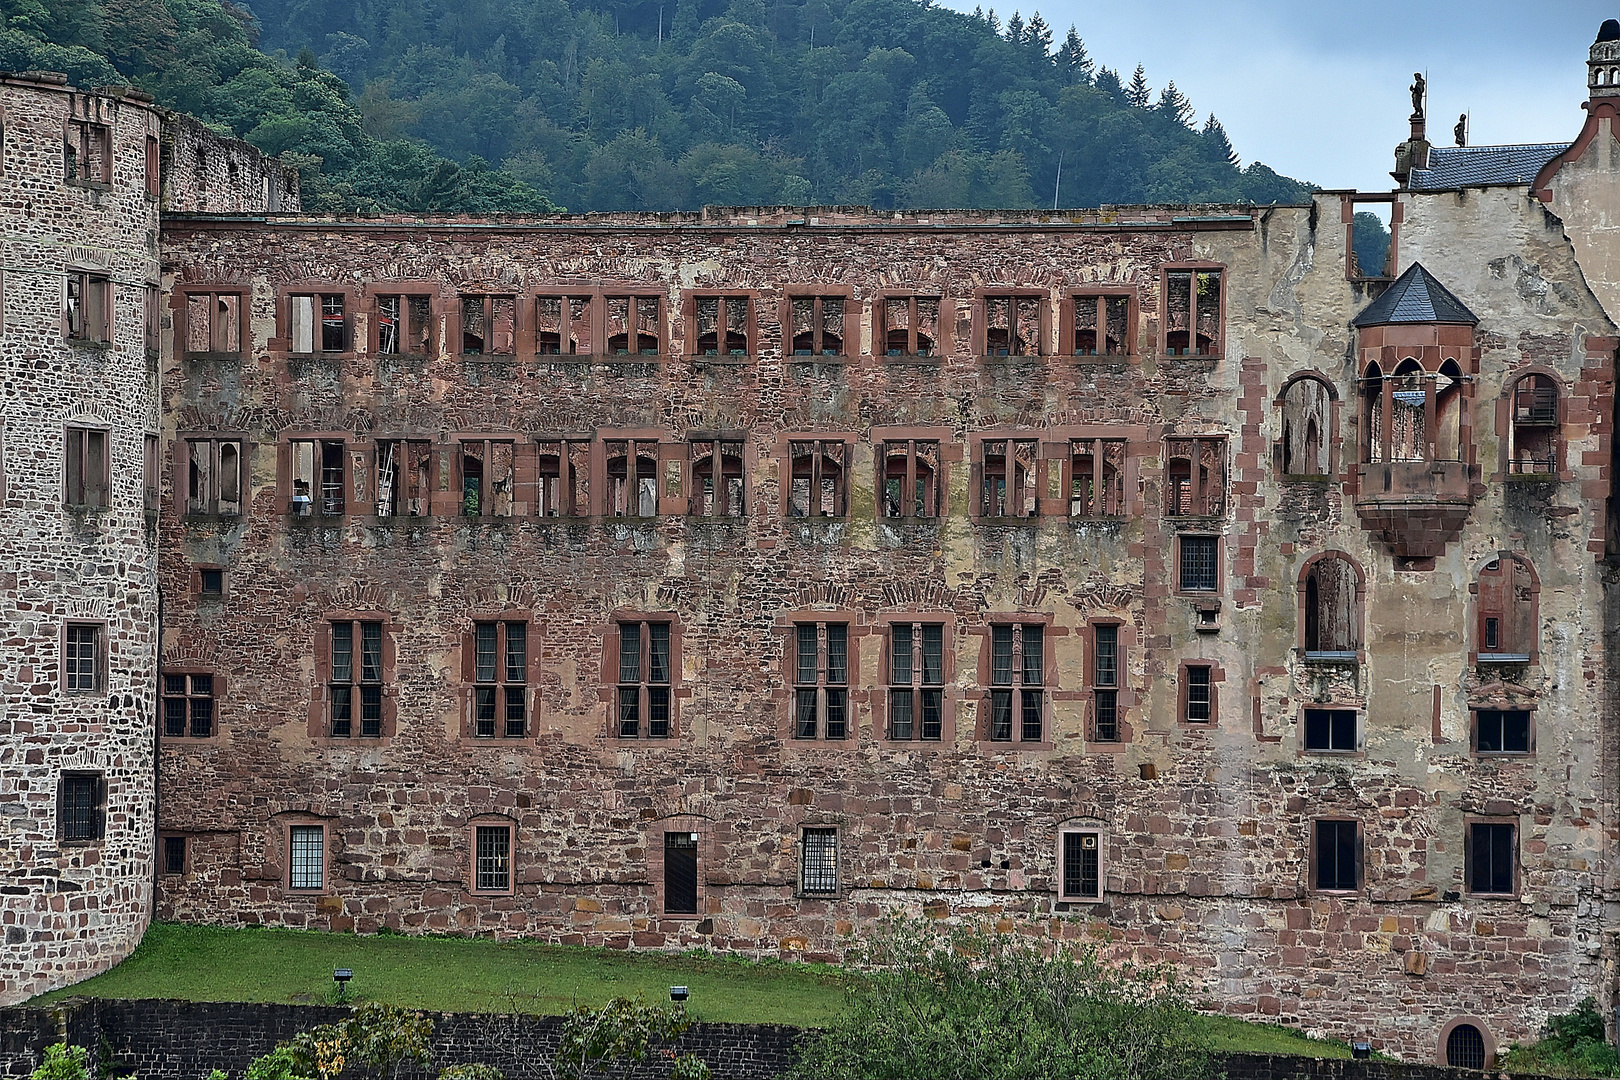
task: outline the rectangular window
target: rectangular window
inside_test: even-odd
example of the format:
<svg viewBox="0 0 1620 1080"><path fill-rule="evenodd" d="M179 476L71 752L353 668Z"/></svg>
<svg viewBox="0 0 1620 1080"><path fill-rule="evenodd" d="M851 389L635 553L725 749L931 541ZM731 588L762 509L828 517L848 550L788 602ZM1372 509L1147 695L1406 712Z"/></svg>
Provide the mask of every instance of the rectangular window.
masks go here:
<svg viewBox="0 0 1620 1080"><path fill-rule="evenodd" d="M149 361L155 360L160 348L160 312L161 290L156 284L147 284L144 290L143 319L144 339Z"/></svg>
<svg viewBox="0 0 1620 1080"><path fill-rule="evenodd" d="M291 486L290 511L294 516L341 516L345 513L346 465L346 448L342 439L301 439L290 441Z"/></svg>
<svg viewBox="0 0 1620 1080"><path fill-rule="evenodd" d="M186 866L186 838L182 836L164 836L163 841L163 871L165 875L184 875Z"/></svg>
<svg viewBox="0 0 1620 1080"><path fill-rule="evenodd" d="M689 442L689 455L691 475L690 514L700 517L743 517L745 510L745 495L744 442L740 440L701 439Z"/></svg>
<svg viewBox="0 0 1620 1080"><path fill-rule="evenodd" d="M71 506L87 508L103 508L109 504L110 473L110 431L96 428L67 427L65 438L65 502Z"/></svg>
<svg viewBox="0 0 1620 1080"><path fill-rule="evenodd" d="M1183 536L1177 537L1179 546L1179 589L1184 592L1214 592L1218 586L1218 538L1213 536Z"/></svg>
<svg viewBox="0 0 1620 1080"><path fill-rule="evenodd" d="M509 517L513 515L515 487L515 443L508 440L481 439L460 441L461 506L463 515L469 517Z"/></svg>
<svg viewBox="0 0 1620 1080"><path fill-rule="evenodd" d="M209 674L167 674L163 675L163 711L165 736L202 738L212 736L215 732L214 677Z"/></svg>
<svg viewBox="0 0 1620 1080"><path fill-rule="evenodd" d="M432 452L432 443L426 440L393 439L378 441L375 445L377 516L390 518L427 516L430 507Z"/></svg>
<svg viewBox="0 0 1620 1080"><path fill-rule="evenodd" d="M658 497L659 443L651 440L605 440L605 461L608 475L609 497L606 513L610 516L648 518L658 516Z"/></svg>
<svg viewBox="0 0 1620 1080"><path fill-rule="evenodd" d="M185 355L195 357L237 357L243 352L243 297L238 292L189 292L185 294L185 321L183 331L176 334Z"/></svg>
<svg viewBox="0 0 1620 1080"><path fill-rule="evenodd" d="M487 295L463 295L461 299L462 325L462 354L470 356L500 357L509 358L516 356L517 298L513 296Z"/></svg>
<svg viewBox="0 0 1620 1080"><path fill-rule="evenodd" d="M896 740L941 740L943 732L943 623L895 623L890 626L889 700L889 738Z"/></svg>
<svg viewBox="0 0 1620 1080"><path fill-rule="evenodd" d="M511 827L506 825L483 826L475 826L475 890L482 892L507 892L511 886Z"/></svg>
<svg viewBox="0 0 1620 1080"><path fill-rule="evenodd" d="M879 443L879 486L882 516L888 518L938 518L941 514L941 498L939 476L941 459L940 444L935 440L895 440Z"/></svg>
<svg viewBox="0 0 1620 1080"><path fill-rule="evenodd" d="M1527 710L1507 710L1481 709L1475 711L1476 733L1476 752L1483 754L1518 754L1529 753L1531 749L1531 713Z"/></svg>
<svg viewBox="0 0 1620 1080"><path fill-rule="evenodd" d="M664 867L665 879L664 911L668 914L698 914L698 834L685 832L665 834Z"/></svg>
<svg viewBox="0 0 1620 1080"><path fill-rule="evenodd" d="M160 471L162 462L162 456L160 440L158 434L146 433L143 438L143 500L145 511L157 513L161 507Z"/></svg>
<svg viewBox="0 0 1620 1080"><path fill-rule="evenodd" d="M353 734L357 711L361 737L380 737L383 732L383 635L380 621L344 621L330 623L331 649L328 685L330 709L330 732L333 737L348 737Z"/></svg>
<svg viewBox="0 0 1620 1080"><path fill-rule="evenodd" d="M1123 295L1097 294L1077 294L1071 300L1073 316L1073 354L1079 356L1105 356L1122 357L1130 355L1133 335L1129 323L1130 297Z"/></svg>
<svg viewBox="0 0 1620 1080"><path fill-rule="evenodd" d="M1127 444L1124 439L1071 439L1069 447L1069 492L1071 517L1087 519L1123 517L1127 514L1125 475Z"/></svg>
<svg viewBox="0 0 1620 1080"><path fill-rule="evenodd" d="M113 308L112 285L110 278L103 274L69 270L66 276L66 306L64 322L64 335L68 340L89 344L105 344L112 340L111 316Z"/></svg>
<svg viewBox="0 0 1620 1080"><path fill-rule="evenodd" d="M980 462L981 486L978 510L979 516L995 518L1032 518L1038 514L1037 464L1039 456L1039 441L1035 439L997 439L981 441L980 446Z"/></svg>
<svg viewBox="0 0 1620 1080"><path fill-rule="evenodd" d="M842 740L848 737L848 624L823 622L796 624L794 628L795 659L794 692L794 733L796 738Z"/></svg>
<svg viewBox="0 0 1620 1080"><path fill-rule="evenodd" d="M205 596L222 596L224 592L224 570L215 568L199 568L198 577L199 592Z"/></svg>
<svg viewBox="0 0 1620 1080"><path fill-rule="evenodd" d="M940 299L936 297L904 296L892 296L883 299L880 304L881 324L874 332L875 352L880 355L899 356L934 357L938 352L940 316Z"/></svg>
<svg viewBox="0 0 1620 1080"><path fill-rule="evenodd" d="M1185 709L1184 718L1186 722L1203 724L1212 722L1214 715L1214 689L1212 681L1212 667L1203 665L1189 665L1183 669L1185 681Z"/></svg>
<svg viewBox="0 0 1620 1080"><path fill-rule="evenodd" d="M1088 831L1065 831L1061 835L1060 899L1066 901L1092 901L1101 899L1100 850L1100 833Z"/></svg>
<svg viewBox="0 0 1620 1080"><path fill-rule="evenodd" d="M845 316L846 298L838 296L798 296L791 299L790 325L789 330L792 356L839 356L845 353Z"/></svg>
<svg viewBox="0 0 1620 1080"><path fill-rule="evenodd" d="M63 666L64 688L67 692L97 692L104 686L104 645L105 627L98 623L68 623L65 629L65 653Z"/></svg>
<svg viewBox="0 0 1620 1080"><path fill-rule="evenodd" d="M1165 493L1166 497L1165 515L1172 517L1197 516L1222 516L1225 511L1226 456L1224 439L1216 438L1170 439L1166 445Z"/></svg>
<svg viewBox="0 0 1620 1080"><path fill-rule="evenodd" d="M697 356L743 356L749 353L753 330L752 310L753 302L751 297L734 297L696 296L693 302L695 322L692 350Z"/></svg>
<svg viewBox="0 0 1620 1080"><path fill-rule="evenodd" d="M377 298L378 318L377 350L380 355L399 356L428 356L434 353L434 325L431 296L423 294L388 294Z"/></svg>
<svg viewBox="0 0 1620 1080"><path fill-rule="evenodd" d="M1360 843L1357 822L1338 820L1318 820L1313 823L1315 835L1315 889L1327 891L1356 891L1360 885Z"/></svg>
<svg viewBox="0 0 1620 1080"><path fill-rule="evenodd" d="M801 835L801 863L800 886L802 893L808 895L836 895L838 891L838 831L834 828L804 828Z"/></svg>
<svg viewBox="0 0 1620 1080"><path fill-rule="evenodd" d="M289 298L289 352L296 354L342 353L348 349L348 327L346 315L346 297L342 294L313 294L293 294Z"/></svg>
<svg viewBox="0 0 1620 1080"><path fill-rule="evenodd" d="M105 779L101 774L85 773L64 773L61 780L58 813L60 837L64 841L92 841L102 839L104 832L106 789Z"/></svg>
<svg viewBox="0 0 1620 1080"><path fill-rule="evenodd" d="M841 441L824 440L790 441L791 475L787 510L790 517L844 517L847 513L848 498L847 479L847 465L849 461L849 445Z"/></svg>
<svg viewBox="0 0 1620 1080"><path fill-rule="evenodd" d="M186 514L194 516L239 516L242 511L243 498L242 491L245 469L242 440L233 438L190 438L184 444L187 456L187 493Z"/></svg>
<svg viewBox="0 0 1620 1080"><path fill-rule="evenodd" d="M1044 734L1044 624L998 624L991 627L991 677L989 738L994 741L1041 742Z"/></svg>
<svg viewBox="0 0 1620 1080"><path fill-rule="evenodd" d="M592 320L593 298L589 296L536 296L535 301L535 346L537 355L590 355L593 349Z"/></svg>
<svg viewBox="0 0 1620 1080"><path fill-rule="evenodd" d="M1516 842L1516 826L1510 823L1476 823L1469 823L1468 864L1468 880L1470 893L1509 895L1515 894Z"/></svg>
<svg viewBox="0 0 1620 1080"><path fill-rule="evenodd" d="M160 157L160 145L157 136L149 135L145 139L144 170L146 194L153 199L159 199L161 192Z"/></svg>
<svg viewBox="0 0 1620 1080"><path fill-rule="evenodd" d="M1116 742L1120 740L1118 697L1120 677L1119 627L1115 625L1094 625L1091 675L1093 710L1093 739L1099 742Z"/></svg>
<svg viewBox="0 0 1620 1080"><path fill-rule="evenodd" d="M590 443L585 440L543 440L537 443L538 463L537 515L543 517L583 518L590 515Z"/></svg>
<svg viewBox="0 0 1620 1080"><path fill-rule="evenodd" d="M1038 295L990 295L983 298L982 307L984 319L984 351L987 356L1033 356L1043 354L1043 314L1047 304L1046 298Z"/></svg>
<svg viewBox="0 0 1620 1080"><path fill-rule="evenodd" d="M655 357L659 355L663 339L661 298L656 295L637 295L633 296L608 296L604 298L605 319L604 334L607 354L611 356L629 355Z"/></svg>
<svg viewBox="0 0 1620 1080"><path fill-rule="evenodd" d="M1306 708L1303 715L1304 731L1304 749L1314 752L1354 752L1357 748L1357 713L1352 710Z"/></svg>
<svg viewBox="0 0 1620 1080"><path fill-rule="evenodd" d="M292 825L289 830L289 886L292 890L307 891L318 891L324 889L324 825Z"/></svg>
<svg viewBox="0 0 1620 1080"><path fill-rule="evenodd" d="M617 695L618 732L621 738L668 738L671 733L671 625L663 622L625 622L619 624L619 665Z"/></svg>
<svg viewBox="0 0 1620 1080"><path fill-rule="evenodd" d="M65 179L71 183L111 184L112 180L112 132L110 126L84 121L70 121L66 126L64 150Z"/></svg>
<svg viewBox="0 0 1620 1080"><path fill-rule="evenodd" d="M527 624L523 622L490 622L474 623L474 735L491 739L498 734L510 738L520 738L526 734L527 658Z"/></svg>
<svg viewBox="0 0 1620 1080"><path fill-rule="evenodd" d="M1165 352L1170 356L1215 356L1219 354L1222 337L1222 272L1218 269L1170 269L1166 275Z"/></svg>

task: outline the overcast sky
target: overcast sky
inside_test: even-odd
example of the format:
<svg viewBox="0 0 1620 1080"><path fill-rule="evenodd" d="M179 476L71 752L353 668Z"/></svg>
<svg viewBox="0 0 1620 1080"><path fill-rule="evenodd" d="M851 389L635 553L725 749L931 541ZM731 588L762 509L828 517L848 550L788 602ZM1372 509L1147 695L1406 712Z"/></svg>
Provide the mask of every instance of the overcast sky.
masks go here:
<svg viewBox="0 0 1620 1080"><path fill-rule="evenodd" d="M1604 18L1620 17L1620 0L1359 0L1355 5L1312 0L1048 0L1000 0L994 6L1003 23L1019 7L1026 18L1037 8L1053 28L1058 45L1073 22L1097 63L1117 69L1126 81L1139 61L1156 93L1172 78L1203 118L1214 111L1246 164L1257 159L1285 174L1329 188L1389 189L1394 145L1407 137L1412 72L1426 70L1430 86L1429 139L1449 146L1459 113L1471 114L1471 144L1570 141L1582 128L1586 54ZM949 0L950 7L970 12L978 0Z"/></svg>

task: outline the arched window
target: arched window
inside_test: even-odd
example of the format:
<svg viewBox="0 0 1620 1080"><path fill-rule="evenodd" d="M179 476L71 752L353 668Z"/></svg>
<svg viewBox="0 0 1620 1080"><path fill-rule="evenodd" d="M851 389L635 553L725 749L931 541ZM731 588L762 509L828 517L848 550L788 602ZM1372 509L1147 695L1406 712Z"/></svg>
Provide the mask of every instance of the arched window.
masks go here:
<svg viewBox="0 0 1620 1080"><path fill-rule="evenodd" d="M1392 376L1384 377L1376 362L1369 363L1363 378L1363 397L1368 441L1365 448L1366 462L1461 461L1461 415L1463 376L1455 360L1446 359L1437 372L1427 372L1416 358L1402 359Z"/></svg>
<svg viewBox="0 0 1620 1080"><path fill-rule="evenodd" d="M849 447L842 441L813 441L790 442L791 472L788 511L792 517L843 517L846 512L845 464Z"/></svg>
<svg viewBox="0 0 1620 1080"><path fill-rule="evenodd" d="M1362 637L1361 623L1363 580L1359 567L1349 556L1330 551L1310 560L1301 575L1299 585L1302 601L1302 647L1308 659L1354 659L1361 645Z"/></svg>
<svg viewBox="0 0 1620 1080"><path fill-rule="evenodd" d="M1374 361L1369 363L1363 375L1361 387L1362 405L1362 430L1364 437L1362 460L1368 463L1376 463L1385 461L1383 446L1384 417L1383 403L1385 383L1380 365Z"/></svg>
<svg viewBox="0 0 1620 1080"><path fill-rule="evenodd" d="M1328 476L1331 472L1331 407L1333 392L1330 386L1318 378L1306 376L1295 380L1288 385L1283 394L1282 409L1281 470L1283 474L1295 476Z"/></svg>
<svg viewBox="0 0 1620 1080"><path fill-rule="evenodd" d="M1511 392L1508 461L1508 472L1516 474L1556 474L1558 470L1558 442L1559 396L1557 383L1550 377L1542 374L1531 374L1518 379Z"/></svg>
<svg viewBox="0 0 1620 1080"><path fill-rule="evenodd" d="M1505 554L1486 564L1480 573L1475 587L1477 619L1475 650L1480 661L1504 663L1530 663L1538 654L1538 601L1539 583L1529 562L1520 555Z"/></svg>
<svg viewBox="0 0 1620 1080"><path fill-rule="evenodd" d="M1450 1066L1481 1070L1486 1067L1486 1052L1484 1039L1479 1029L1472 1024L1463 1023L1453 1028L1448 1036L1446 1046L1446 1064Z"/></svg>

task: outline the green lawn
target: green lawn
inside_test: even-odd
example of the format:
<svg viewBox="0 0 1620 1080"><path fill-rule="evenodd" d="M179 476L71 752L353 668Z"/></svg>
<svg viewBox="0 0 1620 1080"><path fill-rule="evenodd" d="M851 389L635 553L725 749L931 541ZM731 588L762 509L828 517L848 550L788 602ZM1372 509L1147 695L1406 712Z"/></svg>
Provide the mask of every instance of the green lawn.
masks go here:
<svg viewBox="0 0 1620 1080"><path fill-rule="evenodd" d="M760 962L707 955L619 951L449 937L374 936L273 929L235 929L156 923L131 957L108 973L34 1000L41 1005L72 996L309 1003L334 1002L332 971L342 966L354 970L350 997L427 1010L559 1013L575 1004L598 1005L615 996L643 994L648 1001L664 1001L672 984L690 986L689 1011L700 1020L817 1026L831 1019L841 998L841 979L834 968L766 961ZM1310 1040L1290 1029L1220 1017L1204 1017L1213 1050L1349 1057L1346 1045Z"/></svg>

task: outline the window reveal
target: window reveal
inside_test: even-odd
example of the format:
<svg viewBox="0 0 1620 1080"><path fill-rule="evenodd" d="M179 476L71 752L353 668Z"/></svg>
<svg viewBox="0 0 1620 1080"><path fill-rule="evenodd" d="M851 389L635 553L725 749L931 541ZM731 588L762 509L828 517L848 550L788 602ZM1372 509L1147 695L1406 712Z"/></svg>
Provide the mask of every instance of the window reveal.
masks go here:
<svg viewBox="0 0 1620 1080"><path fill-rule="evenodd" d="M1330 473L1331 395L1326 384L1316 378L1299 378L1288 386L1283 399L1283 422L1281 448L1283 475L1326 477Z"/></svg>
<svg viewBox="0 0 1620 1080"><path fill-rule="evenodd" d="M1354 659L1360 647L1360 623L1357 596L1359 577L1353 563L1339 555L1316 559L1306 571L1304 582L1304 648L1308 658L1327 659Z"/></svg>
<svg viewBox="0 0 1620 1080"><path fill-rule="evenodd" d="M348 348L347 324L344 294L295 294L289 297L289 351L295 354L340 353Z"/></svg>
<svg viewBox="0 0 1620 1080"><path fill-rule="evenodd" d="M794 738L841 740L848 736L848 626L844 623L803 623L795 625Z"/></svg>
<svg viewBox="0 0 1620 1080"><path fill-rule="evenodd" d="M889 356L907 356L932 357L936 355L939 329L940 301L938 297L899 296L885 298L881 305L882 324L881 329L882 353Z"/></svg>
<svg viewBox="0 0 1620 1080"><path fill-rule="evenodd" d="M86 121L71 121L67 124L64 139L64 173L66 181L74 183L112 184L112 132L109 126Z"/></svg>
<svg viewBox="0 0 1620 1080"><path fill-rule="evenodd" d="M740 440L702 439L689 442L692 485L691 514L701 517L743 517L745 512L744 443Z"/></svg>
<svg viewBox="0 0 1620 1080"><path fill-rule="evenodd" d="M889 705L889 738L896 740L941 740L943 731L943 625L939 623L895 623L890 626Z"/></svg>
<svg viewBox="0 0 1620 1080"><path fill-rule="evenodd" d="M991 627L991 677L989 738L994 741L1012 741L1015 735L1020 742L1041 742L1044 734L1044 624L998 624Z"/></svg>
<svg viewBox="0 0 1620 1080"><path fill-rule="evenodd" d="M593 304L590 296L537 296L535 300L535 350L538 355L590 355L593 346L591 319Z"/></svg>
<svg viewBox="0 0 1620 1080"><path fill-rule="evenodd" d="M1165 349L1169 356L1214 356L1219 348L1222 326L1222 310L1221 271L1217 269L1203 270L1170 270L1166 276L1166 318Z"/></svg>
<svg viewBox="0 0 1620 1080"><path fill-rule="evenodd" d="M1476 584L1477 632L1477 651L1480 660L1501 663L1528 663L1537 649L1538 637L1536 587L1529 563L1517 556L1503 556L1489 563L1481 570Z"/></svg>
<svg viewBox="0 0 1620 1080"><path fill-rule="evenodd" d="M428 515L430 493L431 443L426 440L380 440L376 446L377 516L382 517L419 517Z"/></svg>
<svg viewBox="0 0 1620 1080"><path fill-rule="evenodd" d="M381 737L383 720L382 701L383 692L382 623L373 621L340 621L331 624L330 676L328 686L330 709L330 732L333 737L349 737L353 734L357 702L360 723L359 734L363 737Z"/></svg>
<svg viewBox="0 0 1620 1080"><path fill-rule="evenodd" d="M345 510L345 490L347 477L345 443L338 439L304 439L290 441L292 490L288 508L294 516L342 516Z"/></svg>
<svg viewBox="0 0 1620 1080"><path fill-rule="evenodd" d="M788 510L791 517L844 517L847 512L847 477L848 445L841 441L810 440L790 442L791 471Z"/></svg>
<svg viewBox="0 0 1620 1080"><path fill-rule="evenodd" d="M163 682L164 734L169 737L183 737L204 738L214 735L215 700L213 676L208 674L164 674Z"/></svg>
<svg viewBox="0 0 1620 1080"><path fill-rule="evenodd" d="M1046 300L1037 296L1000 295L984 297L983 306L985 325L985 354L992 356L1034 356L1042 353L1042 310Z"/></svg>
<svg viewBox="0 0 1620 1080"><path fill-rule="evenodd" d="M543 440L538 443L538 499L537 514L542 517L587 517L590 511L589 477L590 473L590 443L585 440Z"/></svg>
<svg viewBox="0 0 1620 1080"><path fill-rule="evenodd" d="M671 678L670 624L657 622L627 622L619 624L619 663L617 695L618 734L622 738L666 738L670 737Z"/></svg>
<svg viewBox="0 0 1620 1080"><path fill-rule="evenodd" d="M658 443L651 440L606 440L605 446L610 500L607 511L610 516L629 517L655 517L658 512Z"/></svg>

